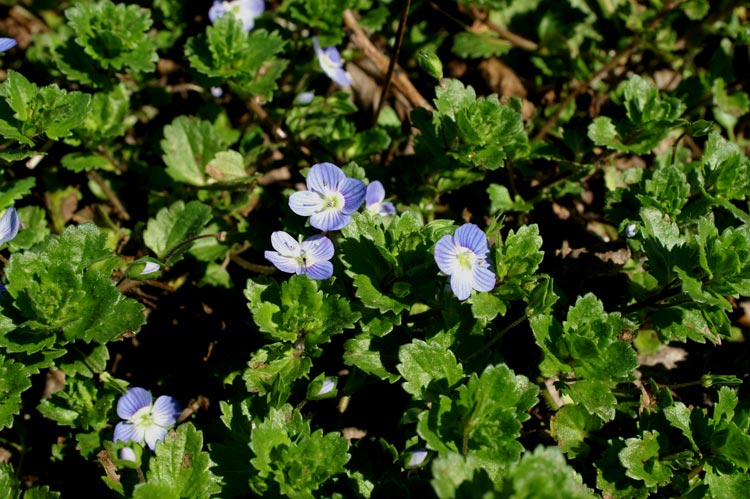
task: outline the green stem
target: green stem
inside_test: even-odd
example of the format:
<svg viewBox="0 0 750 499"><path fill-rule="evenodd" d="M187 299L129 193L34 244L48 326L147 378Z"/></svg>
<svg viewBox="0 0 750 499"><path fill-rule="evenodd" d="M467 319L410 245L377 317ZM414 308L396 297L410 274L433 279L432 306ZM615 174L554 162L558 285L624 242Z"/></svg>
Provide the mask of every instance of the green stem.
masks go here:
<svg viewBox="0 0 750 499"><path fill-rule="evenodd" d="M197 240L204 238L216 238L219 242L223 242L226 239L227 233L223 231L215 234L206 234L194 236L190 238L186 239L182 241L176 245L167 253L163 259L165 265L175 253L181 248Z"/></svg>

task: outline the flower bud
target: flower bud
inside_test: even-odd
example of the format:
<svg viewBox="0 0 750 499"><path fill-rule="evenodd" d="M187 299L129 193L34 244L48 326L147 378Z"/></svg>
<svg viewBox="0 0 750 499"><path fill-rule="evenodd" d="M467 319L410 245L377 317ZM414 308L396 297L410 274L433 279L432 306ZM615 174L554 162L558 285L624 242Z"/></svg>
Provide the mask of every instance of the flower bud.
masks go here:
<svg viewBox="0 0 750 499"><path fill-rule="evenodd" d="M426 49L421 49L417 54L417 62L421 69L431 76L438 80L440 80L443 76L443 68L442 63L435 53Z"/></svg>

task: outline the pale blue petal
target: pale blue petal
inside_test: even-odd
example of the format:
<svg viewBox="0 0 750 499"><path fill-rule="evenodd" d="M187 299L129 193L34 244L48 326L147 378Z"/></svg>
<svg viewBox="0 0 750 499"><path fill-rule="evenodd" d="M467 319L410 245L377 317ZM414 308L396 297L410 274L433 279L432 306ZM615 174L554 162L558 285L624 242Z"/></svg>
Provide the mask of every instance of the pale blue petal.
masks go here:
<svg viewBox="0 0 750 499"><path fill-rule="evenodd" d="M351 78L350 77L343 67L330 71L326 71L326 74L336 83L341 86L348 86L352 84Z"/></svg>
<svg viewBox="0 0 750 499"><path fill-rule="evenodd" d="M213 23L217 19L221 17L227 12L223 5L223 1L216 0L210 8L208 14L209 20Z"/></svg>
<svg viewBox="0 0 750 499"><path fill-rule="evenodd" d="M366 198L366 202L367 206L370 206L379 203L383 201L385 197L385 191L383 186L381 182L377 181L374 181L369 183L367 187Z"/></svg>
<svg viewBox="0 0 750 499"><path fill-rule="evenodd" d="M435 244L434 256L436 263L441 271L450 276L454 271L457 261L457 255L456 246L453 241L453 236L449 235L445 235Z"/></svg>
<svg viewBox="0 0 750 499"><path fill-rule="evenodd" d="M310 218L310 224L317 229L324 231L329 231L338 230L346 226L350 222L351 216L345 214L338 210L333 210L329 209L313 214Z"/></svg>
<svg viewBox="0 0 750 499"><path fill-rule="evenodd" d="M155 450L156 442L164 440L167 433L167 429L163 427L153 425L145 430L144 438L146 443L151 450Z"/></svg>
<svg viewBox="0 0 750 499"><path fill-rule="evenodd" d="M328 47L322 51L324 56L328 58L330 61L340 67L343 63L339 51L334 47Z"/></svg>
<svg viewBox="0 0 750 499"><path fill-rule="evenodd" d="M271 242L272 246L279 254L292 257L300 256L300 246L299 242L286 232L282 231L274 231L271 236Z"/></svg>
<svg viewBox="0 0 750 499"><path fill-rule="evenodd" d="M170 396L162 395L156 399L151 413L154 423L161 426L167 427L175 424L181 412L181 407L177 400Z"/></svg>
<svg viewBox="0 0 750 499"><path fill-rule="evenodd" d="M119 417L126 420L131 418L138 410L151 405L152 397L148 391L139 387L135 387L128 390L118 401L116 412Z"/></svg>
<svg viewBox="0 0 750 499"><path fill-rule="evenodd" d="M12 38L8 38L0 37L0 52L4 52L16 46L17 45L17 41L16 40Z"/></svg>
<svg viewBox="0 0 750 499"><path fill-rule="evenodd" d="M492 268L485 264L486 265L478 265L473 269L474 275L474 279L473 288L481 292L485 292L490 291L494 288L496 281L495 273Z"/></svg>
<svg viewBox="0 0 750 499"><path fill-rule="evenodd" d="M351 178L345 178L339 186L339 191L344 197L345 202L342 210L344 214L348 215L358 210L364 201L366 194L366 187L363 181Z"/></svg>
<svg viewBox="0 0 750 499"><path fill-rule="evenodd" d="M255 17L260 16L264 12L265 8L265 4L263 0L244 0L245 7L249 13Z"/></svg>
<svg viewBox="0 0 750 499"><path fill-rule="evenodd" d="M338 191L340 183L346 179L345 175L339 167L330 163L320 163L312 166L308 174L306 181L308 189L322 194L332 190Z"/></svg>
<svg viewBox="0 0 750 499"><path fill-rule="evenodd" d="M454 235L454 239L457 245L470 249L479 256L484 256L489 251L487 237L481 229L477 226L475 224L467 223L457 229Z"/></svg>
<svg viewBox="0 0 750 499"><path fill-rule="evenodd" d="M330 239L321 235L316 235L302 242L301 249L304 251L308 267L313 264L322 261L330 260L334 254L334 245Z"/></svg>
<svg viewBox="0 0 750 499"><path fill-rule="evenodd" d="M0 220L0 245L5 243L15 238L20 227L20 221L16 209L13 207L9 207Z"/></svg>
<svg viewBox="0 0 750 499"><path fill-rule="evenodd" d="M299 191L292 194L289 199L289 208L295 213L302 216L310 216L321 210L325 207L325 201L320 195L312 191Z"/></svg>
<svg viewBox="0 0 750 499"><path fill-rule="evenodd" d="M274 266L283 272L290 273L294 273L298 274L301 273L301 266L299 262L296 258L281 255L274 251L265 251L264 254L265 258L271 262Z"/></svg>
<svg viewBox="0 0 750 499"><path fill-rule="evenodd" d="M133 462L137 462L137 457L135 451L130 447L123 447L120 451L119 455L121 460Z"/></svg>
<svg viewBox="0 0 750 499"><path fill-rule="evenodd" d="M381 215L391 215L396 213L396 210L394 205L390 202L386 202L380 204L378 212Z"/></svg>
<svg viewBox="0 0 750 499"><path fill-rule="evenodd" d="M329 261L319 261L312 265L308 265L306 273L311 279L319 280L323 280L327 279L331 277L333 273L333 264Z"/></svg>
<svg viewBox="0 0 750 499"><path fill-rule="evenodd" d="M116 442L120 441L127 442L133 441L138 442L137 436L137 432L135 427L132 423L120 422L115 426L113 441Z"/></svg>
<svg viewBox="0 0 750 499"><path fill-rule="evenodd" d="M317 36L313 36L312 38L313 46L316 56L319 60L322 55L322 52Z"/></svg>
<svg viewBox="0 0 750 499"><path fill-rule="evenodd" d="M462 269L461 271L455 272L451 275L451 279L450 281L452 290L458 299L462 301L469 297L473 288L474 280L473 272L469 269Z"/></svg>

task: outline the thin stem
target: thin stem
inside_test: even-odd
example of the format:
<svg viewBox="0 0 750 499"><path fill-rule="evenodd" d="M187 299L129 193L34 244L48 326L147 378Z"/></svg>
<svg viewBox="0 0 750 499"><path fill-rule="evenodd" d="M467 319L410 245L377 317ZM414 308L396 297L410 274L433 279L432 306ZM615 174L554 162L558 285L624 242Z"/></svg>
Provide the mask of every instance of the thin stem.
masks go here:
<svg viewBox="0 0 750 499"><path fill-rule="evenodd" d="M478 19L480 22L503 38L510 42L511 44L529 51L535 51L539 48L538 44L506 29L486 19L485 16L475 9L472 9L472 13L476 19L477 18L482 17L482 19Z"/></svg>
<svg viewBox="0 0 750 499"><path fill-rule="evenodd" d="M497 333L486 343L482 347L482 348L474 352L464 359L465 362L473 358L481 352L483 352L490 347L499 341L505 334L519 325L523 322L529 318L525 313L524 314L505 327Z"/></svg>
<svg viewBox="0 0 750 499"><path fill-rule="evenodd" d="M181 248L197 240L204 238L216 238L219 242L223 242L226 238L227 233L223 231L215 234L207 234L199 235L186 239L182 241L176 245L167 253L163 259L165 263Z"/></svg>
<svg viewBox="0 0 750 499"><path fill-rule="evenodd" d="M121 201L99 174L96 170L90 170L87 175L92 180L100 187L109 201L112 205L117 215L124 220L130 220L130 216Z"/></svg>
<svg viewBox="0 0 750 499"><path fill-rule="evenodd" d="M344 20L346 27L352 31L352 42L364 51L365 55L371 59L380 69L386 75L389 62L388 58L381 53L372 43L359 25L352 11L348 8L344 13ZM395 75L392 81L393 86L397 88L406 98L412 106L425 108L429 110L434 110L430 104L417 90L409 80L405 72L401 71L395 71Z"/></svg>
<svg viewBox="0 0 750 499"><path fill-rule="evenodd" d="M242 258L238 255L230 252L229 256L230 260L243 268L250 271L262 274L270 275L276 272L276 268L272 266L262 265L253 263L246 260Z"/></svg>
<svg viewBox="0 0 750 499"><path fill-rule="evenodd" d="M672 147L672 151L670 161L670 166L674 165L676 155L677 147L682 138L684 138L687 134L687 132L683 132L675 141L675 142Z"/></svg>
<svg viewBox="0 0 750 499"><path fill-rule="evenodd" d="M373 120L373 124L377 124L378 119L388 93L400 51L403 42L403 38L409 10L410 8L411 0L406 0L403 7L399 24L396 35L396 39L394 49L389 64L382 89L380 99Z"/></svg>

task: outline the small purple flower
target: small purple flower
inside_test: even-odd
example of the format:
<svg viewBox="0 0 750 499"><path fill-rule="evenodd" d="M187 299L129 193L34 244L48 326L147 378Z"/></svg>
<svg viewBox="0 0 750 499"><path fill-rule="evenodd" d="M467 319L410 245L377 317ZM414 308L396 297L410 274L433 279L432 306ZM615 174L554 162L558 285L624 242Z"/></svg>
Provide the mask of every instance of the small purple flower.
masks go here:
<svg viewBox="0 0 750 499"><path fill-rule="evenodd" d="M264 12L265 5L263 0L239 0L225 1L215 0L209 11L208 16L212 23L227 13L231 13L236 18L242 22L244 31L249 31L253 29L255 19Z"/></svg>
<svg viewBox="0 0 750 499"><path fill-rule="evenodd" d="M0 37L0 52L4 52L16 46L17 45L17 41L16 40L12 38Z"/></svg>
<svg viewBox="0 0 750 499"><path fill-rule="evenodd" d="M343 61L338 51L335 47L321 48L319 43L317 37L313 37L313 46L321 68L334 82L342 86L350 86L352 82L350 77L343 67Z"/></svg>
<svg viewBox="0 0 750 499"><path fill-rule="evenodd" d="M137 462L137 456L134 450L130 447L123 447L120 451L119 455L121 460L132 462L134 463Z"/></svg>
<svg viewBox="0 0 750 499"><path fill-rule="evenodd" d="M453 292L459 300L465 300L471 293L472 289L482 292L492 290L496 281L495 274L487 262L489 250L487 236L474 224L467 223L458 228L453 235L444 235L436 244L434 254L435 261L442 272L451 276L450 284Z"/></svg>
<svg viewBox="0 0 750 499"><path fill-rule="evenodd" d="M309 104L313 100L315 96L313 92L303 92L299 94L298 94L296 98L295 99L295 103L301 105L305 105Z"/></svg>
<svg viewBox="0 0 750 499"><path fill-rule="evenodd" d="M334 255L334 246L329 238L321 235L314 236L300 243L284 231L277 231L271 234L271 244L276 251L265 251L264 256L283 272L308 275L311 279L322 280L330 278L333 273L333 264L329 261Z"/></svg>
<svg viewBox="0 0 750 499"><path fill-rule="evenodd" d="M17 234L20 227L20 221L16 209L13 207L9 207L0 219L0 245L1 245L14 239Z"/></svg>
<svg viewBox="0 0 750 499"><path fill-rule="evenodd" d="M381 182L377 181L373 181L367 186L366 197L366 209L373 213L383 215L391 215L396 213L396 210L394 206L391 202L383 202L385 195L385 191Z"/></svg>
<svg viewBox="0 0 750 499"><path fill-rule="evenodd" d="M120 441L127 442L133 441L141 444L146 443L151 450L155 450L156 442L164 439L169 427L175 424L180 413L180 407L176 399L169 396L160 396L152 404L152 396L146 389L135 387L128 390L119 400L117 406L117 415L126 421L116 424L114 435L114 442Z"/></svg>
<svg viewBox="0 0 750 499"><path fill-rule="evenodd" d="M309 190L292 193L289 199L289 206L294 213L303 216L310 216L310 224L319 230L328 231L338 230L346 226L351 221L351 214L358 210L364 201L366 193L366 187L362 181L347 177L340 168L330 163L320 163L312 166L308 175L306 183Z"/></svg>

